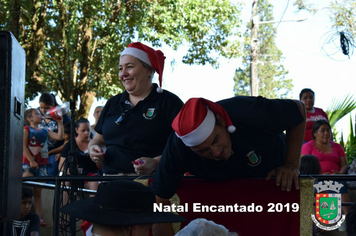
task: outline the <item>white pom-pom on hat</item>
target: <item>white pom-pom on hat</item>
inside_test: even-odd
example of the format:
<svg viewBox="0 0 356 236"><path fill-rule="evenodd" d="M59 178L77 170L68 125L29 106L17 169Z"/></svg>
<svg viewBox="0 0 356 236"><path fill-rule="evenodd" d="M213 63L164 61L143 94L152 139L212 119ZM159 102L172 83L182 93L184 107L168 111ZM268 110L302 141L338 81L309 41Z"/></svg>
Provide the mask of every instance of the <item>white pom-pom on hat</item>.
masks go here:
<svg viewBox="0 0 356 236"><path fill-rule="evenodd" d="M230 125L230 127L229 125L227 129L229 133L232 133L236 131L236 127L234 125Z"/></svg>
<svg viewBox="0 0 356 236"><path fill-rule="evenodd" d="M158 94L159 93L162 93L163 91L163 89L162 88L158 86L156 90Z"/></svg>

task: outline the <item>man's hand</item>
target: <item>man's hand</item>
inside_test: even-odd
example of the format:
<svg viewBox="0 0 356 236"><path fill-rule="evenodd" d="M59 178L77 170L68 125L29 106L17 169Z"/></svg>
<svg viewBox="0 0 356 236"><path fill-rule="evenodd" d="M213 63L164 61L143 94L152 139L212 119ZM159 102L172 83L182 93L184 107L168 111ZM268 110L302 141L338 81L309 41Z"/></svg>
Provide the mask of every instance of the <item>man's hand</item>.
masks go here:
<svg viewBox="0 0 356 236"><path fill-rule="evenodd" d="M292 187L292 184L294 181L295 187L298 191L299 189L299 181L298 177L300 173L298 169L293 168L286 166L280 166L270 171L267 176L266 180L270 180L274 175L276 178L276 184L277 186L281 186L281 190L284 191L290 191Z"/></svg>

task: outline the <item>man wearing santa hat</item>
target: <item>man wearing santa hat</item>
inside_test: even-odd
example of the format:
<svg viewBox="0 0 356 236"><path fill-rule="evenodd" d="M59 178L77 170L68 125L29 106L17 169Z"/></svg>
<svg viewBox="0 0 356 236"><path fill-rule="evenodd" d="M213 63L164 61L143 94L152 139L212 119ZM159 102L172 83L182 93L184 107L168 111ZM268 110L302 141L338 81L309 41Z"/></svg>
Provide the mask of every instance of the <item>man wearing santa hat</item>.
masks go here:
<svg viewBox="0 0 356 236"><path fill-rule="evenodd" d="M275 176L277 185L284 191L291 191L293 181L295 188L299 190L299 162L305 127L305 107L303 103L297 100L290 100L268 99L261 97L250 97L238 96L215 103L202 98L192 98L187 101L172 123L175 134L170 136L151 184L156 194L158 203L165 203L173 196L178 188L183 175L187 172L199 178L211 180L224 180L245 177L264 177L268 180Z"/></svg>

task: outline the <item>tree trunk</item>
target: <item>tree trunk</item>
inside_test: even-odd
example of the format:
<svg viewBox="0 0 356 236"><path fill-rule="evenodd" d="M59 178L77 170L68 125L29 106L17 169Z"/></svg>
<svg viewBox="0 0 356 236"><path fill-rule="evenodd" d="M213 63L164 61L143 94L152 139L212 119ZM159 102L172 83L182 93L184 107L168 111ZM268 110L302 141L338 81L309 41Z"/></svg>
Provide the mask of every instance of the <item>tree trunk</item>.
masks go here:
<svg viewBox="0 0 356 236"><path fill-rule="evenodd" d="M88 118L89 112L92 105L94 101L95 95L95 93L93 92L86 92L86 93L80 96L80 106L78 111L77 114L76 118L77 120L82 117L87 118Z"/></svg>

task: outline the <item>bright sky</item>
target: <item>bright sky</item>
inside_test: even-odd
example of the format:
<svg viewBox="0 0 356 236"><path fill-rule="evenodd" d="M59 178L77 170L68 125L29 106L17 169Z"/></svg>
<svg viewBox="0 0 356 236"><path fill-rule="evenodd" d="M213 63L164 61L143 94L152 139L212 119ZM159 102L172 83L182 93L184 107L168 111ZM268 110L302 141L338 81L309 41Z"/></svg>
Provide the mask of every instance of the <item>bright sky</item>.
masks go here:
<svg viewBox="0 0 356 236"><path fill-rule="evenodd" d="M294 88L291 95L292 99L299 99L299 92L304 88L310 88L314 90L316 95L316 99L315 106L327 110L332 99L337 99L342 98L347 94L355 95L356 90L355 86L354 71L356 63L356 55L351 55L349 59L340 52L339 52L332 57L343 61L336 61L325 55L322 51L322 46L331 35L335 34L335 30L332 31L332 23L329 19L329 10L325 9L320 11L314 15L304 12L296 12L295 7L293 5L294 0L268 0L274 7L274 17L277 22L282 18L282 14L285 21L280 23L277 30L277 47L282 51L285 58L283 65L289 72L288 78L293 80ZM234 72L242 63L238 60L228 60L220 57L220 67L216 70L209 65L201 66L191 66L185 65L180 61L186 52L187 47L180 47L178 51L174 51L168 47L161 48L166 57L165 69L163 79L163 88L172 92L179 96L184 102L191 97L203 97L215 101L234 96L233 91L234 82L233 81ZM246 3L243 9L242 16L245 25L250 20L253 0L242 0ZM88 118L90 122L94 122L93 114L94 108L98 105L105 105L105 100L99 100L94 103L90 111ZM348 132L349 126L349 116L337 126L339 131ZM324 47L330 55L337 52L336 48L333 43L329 43ZM329 0L314 0L313 3L318 4L320 8L329 6ZM306 18L309 18L305 21L301 22L290 22L286 20ZM38 106L38 98L30 105L34 107ZM173 59L176 63L173 69L170 64ZM353 122L355 119L355 112L353 112ZM339 42L338 36L335 42ZM157 82L157 78L153 81Z"/></svg>

